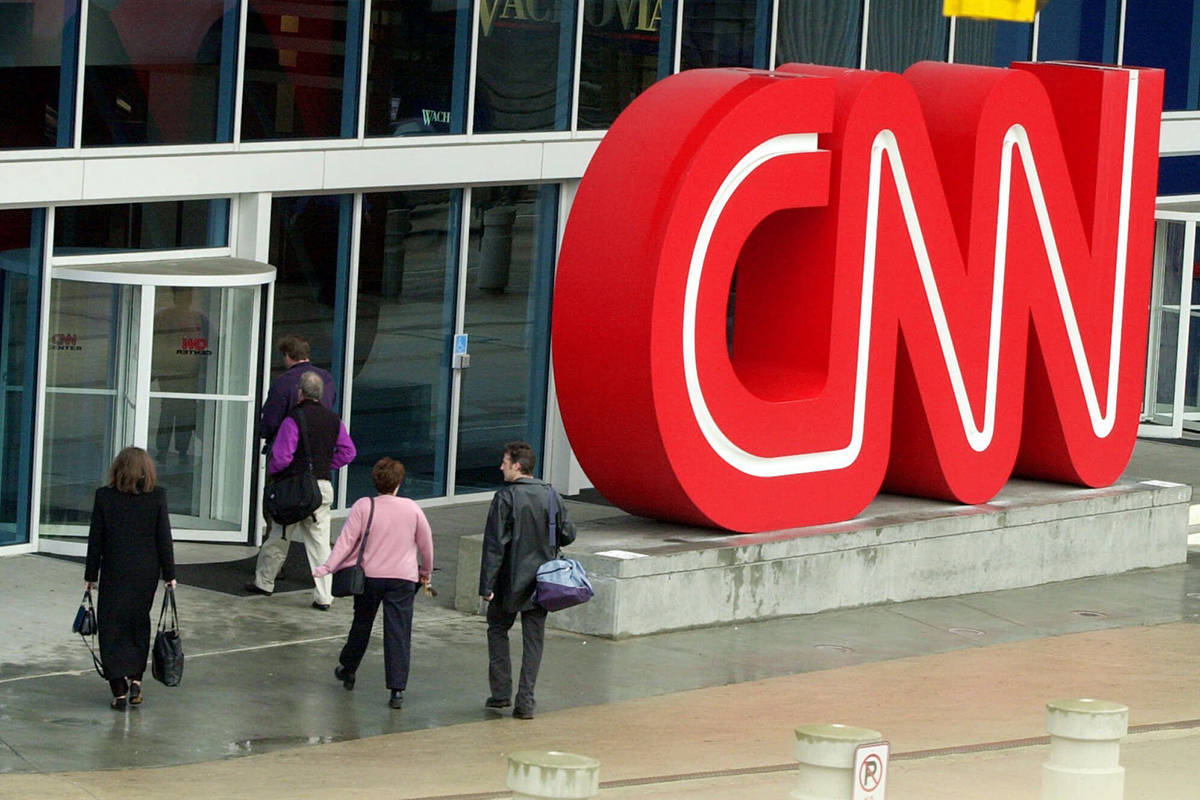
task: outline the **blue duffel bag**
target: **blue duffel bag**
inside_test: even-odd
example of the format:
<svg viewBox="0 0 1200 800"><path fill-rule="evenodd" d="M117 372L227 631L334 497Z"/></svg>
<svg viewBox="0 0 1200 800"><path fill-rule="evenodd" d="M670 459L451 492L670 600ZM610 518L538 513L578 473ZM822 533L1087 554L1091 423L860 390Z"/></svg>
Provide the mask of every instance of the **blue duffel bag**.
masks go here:
<svg viewBox="0 0 1200 800"><path fill-rule="evenodd" d="M538 569L536 575L536 602L548 611L552 612L585 603L593 597L594 591L581 564L575 559L559 557L544 563ZM558 508L557 495L553 488L548 486L549 492L549 530L552 551L558 553Z"/></svg>
<svg viewBox="0 0 1200 800"><path fill-rule="evenodd" d="M556 611L584 603L593 597L594 591L581 564L576 559L558 558L542 564L538 569L536 577L537 584L536 602L548 611Z"/></svg>

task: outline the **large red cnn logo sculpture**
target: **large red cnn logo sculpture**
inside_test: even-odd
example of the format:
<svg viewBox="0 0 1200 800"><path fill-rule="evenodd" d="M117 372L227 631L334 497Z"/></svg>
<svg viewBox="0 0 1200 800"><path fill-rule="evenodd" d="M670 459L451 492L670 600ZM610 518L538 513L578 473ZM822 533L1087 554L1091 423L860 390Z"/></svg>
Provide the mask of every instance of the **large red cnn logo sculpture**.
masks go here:
<svg viewBox="0 0 1200 800"><path fill-rule="evenodd" d="M604 496L632 513L742 531L769 530L852 518L881 490L971 503L986 502L1014 475L1091 486L1108 485L1122 473L1134 445L1143 381L1162 89L1162 72L1078 64L1019 64L1008 70L921 62L901 75L793 64L776 71L701 70L665 79L633 102L603 139L580 185L565 233L555 291L553 346L558 399L570 441L585 471Z"/></svg>

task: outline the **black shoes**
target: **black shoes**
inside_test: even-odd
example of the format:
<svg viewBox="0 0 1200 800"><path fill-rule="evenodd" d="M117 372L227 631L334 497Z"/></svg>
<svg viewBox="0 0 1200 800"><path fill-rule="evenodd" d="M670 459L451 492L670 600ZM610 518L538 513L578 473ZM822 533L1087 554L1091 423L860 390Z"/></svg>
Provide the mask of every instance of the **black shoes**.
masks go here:
<svg viewBox="0 0 1200 800"><path fill-rule="evenodd" d="M492 709L499 709L511 706L511 701L506 699L497 699L489 696L485 701L485 708Z"/></svg>
<svg viewBox="0 0 1200 800"><path fill-rule="evenodd" d="M271 596L273 592L261 588L254 582L252 581L245 584L244 589L251 594L257 594L267 596Z"/></svg>
<svg viewBox="0 0 1200 800"><path fill-rule="evenodd" d="M528 720L533 719L534 717L533 709L529 709L518 707L513 710L512 716L517 719Z"/></svg>
<svg viewBox="0 0 1200 800"><path fill-rule="evenodd" d="M340 664L335 667L334 672L335 678L341 681L345 689L349 691L354 689L356 676L354 672L349 672Z"/></svg>
<svg viewBox="0 0 1200 800"><path fill-rule="evenodd" d="M403 702L403 690L392 690L388 704L391 709L401 709Z"/></svg>
<svg viewBox="0 0 1200 800"><path fill-rule="evenodd" d="M328 604L323 604L313 600L312 607L313 608L320 611L329 611L331 606Z"/></svg>
<svg viewBox="0 0 1200 800"><path fill-rule="evenodd" d="M131 705L140 705L143 700L141 693L141 682L130 682L128 696L128 703Z"/></svg>

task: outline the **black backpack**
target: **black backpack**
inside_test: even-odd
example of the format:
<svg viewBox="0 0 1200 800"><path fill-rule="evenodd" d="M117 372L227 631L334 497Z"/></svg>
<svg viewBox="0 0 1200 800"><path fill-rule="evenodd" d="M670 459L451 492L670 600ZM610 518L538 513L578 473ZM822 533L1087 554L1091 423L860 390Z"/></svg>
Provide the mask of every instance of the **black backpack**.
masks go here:
<svg viewBox="0 0 1200 800"><path fill-rule="evenodd" d="M293 412L292 417L297 423L306 458L304 472L293 474L268 484L265 489L264 507L268 515L275 521L284 526L296 523L312 515L315 522L315 512L322 502L321 492L316 478L313 473L312 461L303 414Z"/></svg>

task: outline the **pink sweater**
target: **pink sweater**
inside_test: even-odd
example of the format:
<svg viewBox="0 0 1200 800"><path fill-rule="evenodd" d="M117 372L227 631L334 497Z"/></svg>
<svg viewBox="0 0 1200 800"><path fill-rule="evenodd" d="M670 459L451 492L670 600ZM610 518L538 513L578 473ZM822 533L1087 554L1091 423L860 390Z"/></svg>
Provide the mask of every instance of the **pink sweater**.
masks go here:
<svg viewBox="0 0 1200 800"><path fill-rule="evenodd" d="M422 509L411 499L389 495L375 497L374 514L363 555L363 569L368 578L398 578L413 581L429 578L432 569L433 553L431 529ZM370 499L364 497L355 502L327 561L314 571L314 576L320 577L356 563L362 534L366 526L370 509ZM421 557L418 569L418 552Z"/></svg>

